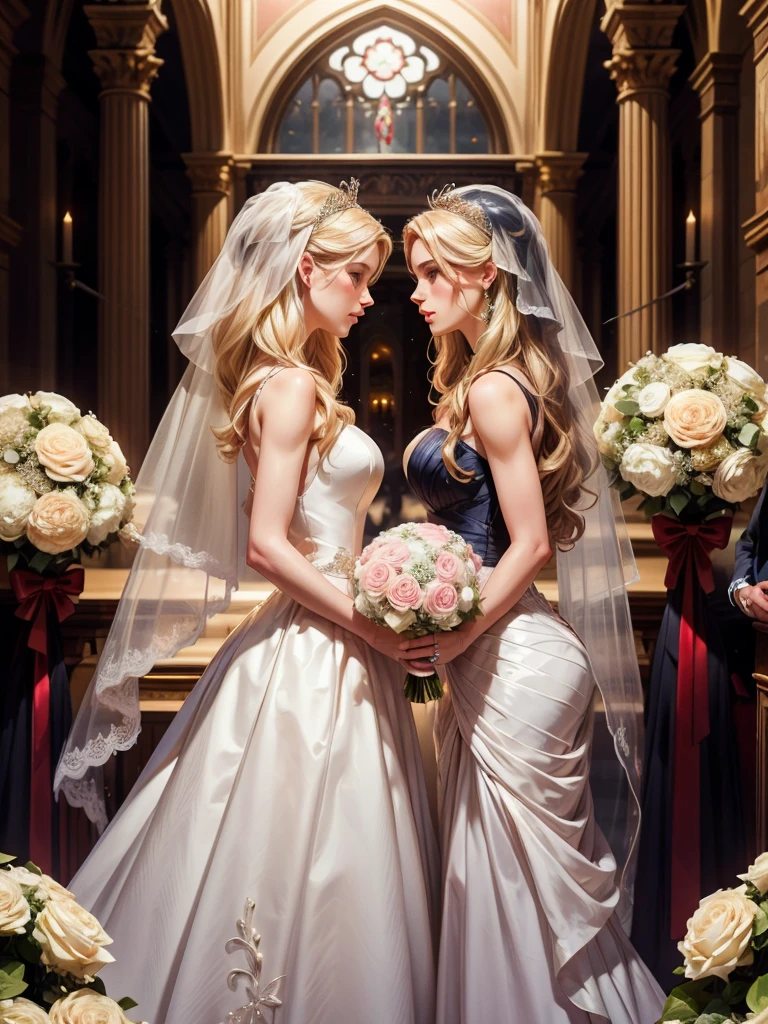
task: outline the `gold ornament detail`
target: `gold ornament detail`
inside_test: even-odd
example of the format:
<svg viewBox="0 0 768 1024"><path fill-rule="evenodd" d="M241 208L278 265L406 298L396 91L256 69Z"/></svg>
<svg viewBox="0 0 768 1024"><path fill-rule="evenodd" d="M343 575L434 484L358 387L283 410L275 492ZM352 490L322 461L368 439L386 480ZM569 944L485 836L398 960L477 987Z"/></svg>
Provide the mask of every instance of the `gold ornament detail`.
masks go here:
<svg viewBox="0 0 768 1024"><path fill-rule="evenodd" d="M490 235L492 231L491 225L485 212L479 204L466 200L462 197L455 194L455 183L444 185L440 191L434 190L428 202L431 209L442 209L462 217Z"/></svg>
<svg viewBox="0 0 768 1024"><path fill-rule="evenodd" d="M349 182L341 181L336 192L331 194L320 209L314 223L315 229L325 218L348 209L359 206L357 201L360 184L358 179L351 177Z"/></svg>
<svg viewBox="0 0 768 1024"><path fill-rule="evenodd" d="M697 472L708 472L716 467L734 450L725 437L721 437L718 441L711 445L706 447L691 449L691 458L692 468Z"/></svg>

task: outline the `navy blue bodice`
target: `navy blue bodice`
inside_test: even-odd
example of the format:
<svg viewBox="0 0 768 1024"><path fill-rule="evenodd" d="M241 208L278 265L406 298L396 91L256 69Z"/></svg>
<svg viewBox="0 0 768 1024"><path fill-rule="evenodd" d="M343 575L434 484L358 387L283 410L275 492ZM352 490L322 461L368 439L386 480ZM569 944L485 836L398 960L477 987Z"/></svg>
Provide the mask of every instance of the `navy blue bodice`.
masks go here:
<svg viewBox="0 0 768 1024"><path fill-rule="evenodd" d="M442 449L447 433L446 429L433 427L423 436L411 453L407 466L408 481L415 494L428 510L428 521L443 525L461 535L481 558L485 566L495 566L509 545L510 539L500 508L497 494L488 461L467 443L459 440L455 448L456 461L461 469L475 472L468 482L460 482L450 475L442 457ZM535 428L538 411L536 400L520 382L516 380L529 403Z"/></svg>

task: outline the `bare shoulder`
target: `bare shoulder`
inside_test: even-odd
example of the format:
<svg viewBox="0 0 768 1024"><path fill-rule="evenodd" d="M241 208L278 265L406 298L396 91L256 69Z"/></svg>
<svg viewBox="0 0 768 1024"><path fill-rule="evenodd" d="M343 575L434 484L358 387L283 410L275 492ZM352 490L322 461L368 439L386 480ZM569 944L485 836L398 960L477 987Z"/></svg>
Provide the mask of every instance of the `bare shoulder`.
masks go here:
<svg viewBox="0 0 768 1024"><path fill-rule="evenodd" d="M314 376L309 370L299 367L289 367L275 374L268 380L257 402L252 403L250 414L251 425L264 422L265 418L270 421L270 425L275 421L283 422L301 430L306 422L312 423L315 414L316 400L316 384Z"/></svg>
<svg viewBox="0 0 768 1024"><path fill-rule="evenodd" d="M473 425L484 440L501 433L508 437L511 428L517 424L525 428L530 416L527 402L523 393L516 381L506 374L489 372L479 377L471 384L468 395L469 412Z"/></svg>

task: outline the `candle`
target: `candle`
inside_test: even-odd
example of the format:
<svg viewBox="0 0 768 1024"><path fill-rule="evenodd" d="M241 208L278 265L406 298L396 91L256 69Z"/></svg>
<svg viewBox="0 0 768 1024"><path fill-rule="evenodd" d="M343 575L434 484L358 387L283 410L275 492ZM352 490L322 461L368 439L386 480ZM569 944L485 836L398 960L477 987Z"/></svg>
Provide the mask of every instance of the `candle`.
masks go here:
<svg viewBox="0 0 768 1024"><path fill-rule="evenodd" d="M62 232L62 262L70 266L73 262L72 227L73 221L69 212L66 212L63 219Z"/></svg>
<svg viewBox="0 0 768 1024"><path fill-rule="evenodd" d="M685 261L688 263L694 263L696 260L696 217L691 210L686 220L686 250Z"/></svg>

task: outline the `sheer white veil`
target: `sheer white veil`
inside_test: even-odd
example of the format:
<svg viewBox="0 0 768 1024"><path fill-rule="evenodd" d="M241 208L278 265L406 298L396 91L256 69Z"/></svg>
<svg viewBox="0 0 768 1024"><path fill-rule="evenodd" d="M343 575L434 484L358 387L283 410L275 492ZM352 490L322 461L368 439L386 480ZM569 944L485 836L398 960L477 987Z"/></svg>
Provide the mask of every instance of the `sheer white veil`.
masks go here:
<svg viewBox="0 0 768 1024"><path fill-rule="evenodd" d="M175 329L173 337L190 362L156 432L136 480L139 547L95 673L77 715L55 773L54 791L63 793L70 805L81 806L102 831L107 822L101 767L113 753L132 747L140 730L139 680L158 660L170 658L200 636L209 617L227 607L238 580L240 553L245 551L246 518L240 512L238 500L238 463L226 463L218 456L211 429L227 422L227 416L213 379L212 327L244 300L257 312L270 304L294 276L314 225L295 230L293 224L302 189L283 181L247 201L232 224L222 250Z"/></svg>
<svg viewBox="0 0 768 1024"><path fill-rule="evenodd" d="M640 817L640 785L643 739L643 694L625 585L639 578L617 493L609 487L607 475L598 457L592 428L601 403L592 377L604 364L579 310L554 267L539 222L520 198L492 184L460 187L451 194L481 206L492 228L493 261L498 268L515 276L516 304L520 312L539 321L545 343L559 347L566 359L570 380L569 396L584 443L592 449L599 466L585 484L597 496L592 507L579 509L586 522L583 536L570 551L557 553L559 609L586 645L605 710L605 720L614 753L624 771L617 774L605 760L593 756L593 791L611 794L595 805L598 821L609 838L619 866L621 885L620 917L625 928L629 929ZM595 749L601 737L596 731Z"/></svg>

